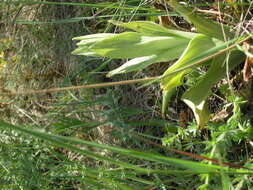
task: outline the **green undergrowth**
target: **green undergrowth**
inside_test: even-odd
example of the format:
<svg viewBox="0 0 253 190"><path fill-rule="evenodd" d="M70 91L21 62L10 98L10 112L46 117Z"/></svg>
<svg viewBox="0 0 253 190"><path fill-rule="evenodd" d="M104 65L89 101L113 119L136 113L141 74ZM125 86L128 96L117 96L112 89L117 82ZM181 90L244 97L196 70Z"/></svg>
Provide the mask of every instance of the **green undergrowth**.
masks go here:
<svg viewBox="0 0 253 190"><path fill-rule="evenodd" d="M186 90L194 86L208 70L207 65L194 69L186 75L182 85L170 94L170 107L166 109L166 114L162 113L162 93L156 83L152 83L148 86L133 85L109 87L98 89L90 89L14 97L1 96L0 107L1 116L0 127L0 189L26 190L33 189L48 189L151 190L197 189L206 190L218 189L234 190L253 189L252 177L253 173L252 160L252 118L251 99L252 83L243 81L243 63L236 65L231 73L226 72L224 77L212 87L207 106L212 113L206 125L200 129L191 111L180 99ZM170 7L166 9L157 9L151 2L137 0L121 1L43 1L0 1L0 46L1 92L20 91L31 89L41 89L117 81L161 75L172 62L152 65L140 71L119 75L109 79L105 76L114 75L111 71L128 61L117 57L92 57L70 55L76 47L76 42L71 41L73 37L101 33L122 33L126 30L119 26L130 21L146 21L158 23L158 16L169 16L171 28L191 32L195 30L180 14ZM193 9L199 11L198 14L214 21L221 19L223 23L236 28L244 26L238 24L249 20L248 16L251 9L251 2L223 1L219 3L212 1L184 1ZM125 49L124 55L128 51L135 56L136 52ZM222 11L220 19L217 15L219 7ZM146 52L153 51L146 47ZM245 52L249 57L251 52ZM215 11L210 13L210 9Z"/></svg>

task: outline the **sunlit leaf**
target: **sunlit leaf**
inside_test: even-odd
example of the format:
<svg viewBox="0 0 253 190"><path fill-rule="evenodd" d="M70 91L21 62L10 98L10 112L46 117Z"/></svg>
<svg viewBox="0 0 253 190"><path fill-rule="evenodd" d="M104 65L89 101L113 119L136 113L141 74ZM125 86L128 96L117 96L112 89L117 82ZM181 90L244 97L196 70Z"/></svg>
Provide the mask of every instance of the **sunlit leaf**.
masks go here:
<svg viewBox="0 0 253 190"><path fill-rule="evenodd" d="M111 71L107 74L107 77L110 77L117 74L125 73L133 71L137 71L142 69L156 62L158 62L159 59L160 58L155 55L150 55L152 56L147 56L135 58L125 63L121 66Z"/></svg>
<svg viewBox="0 0 253 190"><path fill-rule="evenodd" d="M194 113L197 122L199 126L204 126L206 122L207 122L209 117L209 113L207 109L207 105L206 100L211 93L211 89L216 82L217 82L226 76L227 70L226 64L224 63L225 59L225 55L221 56L220 56L213 60L213 62L211 66L208 70L206 74L198 81L198 83L186 91L183 96L182 99L192 110ZM232 70L235 66L239 64L245 59L245 55L242 52L238 51L232 51L230 57L229 55L228 64L228 71Z"/></svg>
<svg viewBox="0 0 253 190"><path fill-rule="evenodd" d="M214 47L215 47L215 43L212 38L209 37L201 34L199 34L194 38L192 39L182 55L176 63L175 63L165 71L163 75L165 76L175 71L180 68L190 64L190 60L194 58L199 56L203 51L208 50ZM181 85L182 84L182 80L184 76L188 71L189 73L189 69L180 72L171 76L163 78L161 82L161 88L168 91L171 89Z"/></svg>
<svg viewBox="0 0 253 190"><path fill-rule="evenodd" d="M153 55L135 58L125 63L121 66L109 72L107 76L110 77L114 75L119 74L126 73L134 71L138 71L145 68L150 65L156 63L161 62L165 62L178 58L182 52L185 47L185 44L182 44L182 46L177 46L177 48L173 48L163 51L159 52L157 55Z"/></svg>
<svg viewBox="0 0 253 190"><path fill-rule="evenodd" d="M170 37L164 36L150 36L134 32L125 32L123 33L106 38L101 41L99 41L90 47L88 48L92 51L102 56L113 58L132 58L148 56L153 55L158 55L162 53L171 49L176 49L178 54L171 54L173 57L172 59L176 58L181 53L182 53L184 49L190 40L183 38Z"/></svg>
<svg viewBox="0 0 253 190"><path fill-rule="evenodd" d="M115 25L131 29L140 33L157 36L167 36L184 38L191 39L195 36L196 36L196 33L187 32L176 30L174 30L168 29L160 25L153 22L145 21L136 21L125 23L118 21L109 21Z"/></svg>

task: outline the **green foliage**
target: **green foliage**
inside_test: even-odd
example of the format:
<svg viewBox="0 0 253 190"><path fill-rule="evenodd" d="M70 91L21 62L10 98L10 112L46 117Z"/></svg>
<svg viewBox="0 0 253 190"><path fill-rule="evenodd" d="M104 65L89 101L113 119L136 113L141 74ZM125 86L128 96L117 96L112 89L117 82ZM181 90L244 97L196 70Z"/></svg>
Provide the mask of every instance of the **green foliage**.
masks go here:
<svg viewBox="0 0 253 190"><path fill-rule="evenodd" d="M252 170L236 167L241 166L252 168L251 150L252 128L250 117L240 111L246 102L236 97L227 84L222 84L220 91L227 104L234 107L233 114L230 119L216 123L208 123L208 127L201 131L195 123L188 123L183 127L176 122L160 118L158 94L153 97L149 89L153 89L153 84L142 96L138 97L143 90L132 91L131 87L107 89L89 89L82 91L43 95L36 97L19 97L11 99L10 107L15 111L3 111L1 102L1 117L9 121L0 121L0 189L99 189L125 190L138 189L142 190L153 189L252 189ZM172 98L179 95L174 91L182 84L186 91L181 98L193 111L198 124L203 126L209 117L206 100L211 96L211 88L239 63L245 59L245 55L250 56L249 52L238 46L230 50L199 65L193 64L215 54L238 41L227 27L204 18L188 7L195 6L206 7L209 1L203 1L186 6L175 1L168 1L170 5L196 27L197 33L168 29L152 22L133 20L154 17L158 15L180 15L173 12L157 11L138 0L105 2L99 1L92 2L81 0L77 2L33 1L0 1L0 7L10 10L10 14L0 15L4 19L11 17L11 21L22 35L22 43L17 47L24 64L15 64L14 71L15 81L8 79L11 89L26 89L19 77L27 74L27 64L32 71L39 71L27 80L32 82L30 88L46 88L53 86L79 85L104 81L105 79L98 75L109 69L108 76L140 70L158 62L168 62L168 68L160 78L164 89L162 111L165 115ZM46 72L44 65L57 70L63 78L56 80L46 76L46 81L40 77L41 71ZM73 49L70 39L74 36L88 34L74 39L80 41L74 53L87 56L68 56L69 49ZM110 23L133 31L117 34L112 32ZM112 70L119 58L130 59L120 67ZM198 159L194 156L205 156L217 160L216 164L212 164L206 159ZM57 61L52 60L50 52L54 51ZM115 19L132 21L127 23L116 21ZM120 75L118 79L126 78L130 75ZM34 83L34 76L42 84ZM174 58L179 60L169 67ZM19 33L14 33L15 39L19 39ZM143 108L134 108L135 102ZM113 19L107 26L107 18ZM59 62L59 70L53 67ZM183 69L175 74L169 75L179 69ZM152 99L152 106L146 102ZM105 33L91 34L95 31ZM70 14L64 10L73 10ZM67 67L68 73L62 72ZM63 10L63 18L59 10ZM48 11L40 12L41 8ZM126 101L128 105L121 105ZM198 67L205 66L204 70ZM30 17L25 17L26 12ZM221 165L227 163L232 165Z"/></svg>
<svg viewBox="0 0 253 190"><path fill-rule="evenodd" d="M187 70L185 70L176 74L171 77L167 77L165 76L177 70L183 66L189 65L192 62L188 61L194 58L198 55L204 50L202 49L208 49L216 46L215 45L215 44L211 38L207 36L203 35L200 34L193 38L189 43L181 57L171 66L163 73L164 77L161 82L161 88L168 91L172 88L182 85L182 80L183 76L187 73Z"/></svg>
<svg viewBox="0 0 253 190"><path fill-rule="evenodd" d="M105 56L111 58L136 58L127 62L120 67L108 73L108 77L118 74L141 70L154 63L167 61L172 60L179 57L189 42L189 40L194 34L190 33L170 30L162 27L154 23L145 21L139 22L122 23L114 22L112 23L132 29L138 32L125 32L121 34L97 34L74 38L74 40L82 40L77 44L78 48L72 54L91 56Z"/></svg>
<svg viewBox="0 0 253 190"><path fill-rule="evenodd" d="M226 76L226 73L227 69L224 63L224 56L220 56L213 60L213 62L211 66L205 75L200 78L196 85L195 85L186 91L182 97L182 99L193 111L198 124L203 127L205 123L208 119L209 115L208 113L206 100L211 93L211 89L216 82L217 82ZM233 51L235 52L232 52L227 63L229 69L228 71L233 69L236 65L245 59L245 55L241 52L237 51Z"/></svg>
<svg viewBox="0 0 253 190"><path fill-rule="evenodd" d="M114 146L110 146L73 138L55 135L28 128L21 127L12 125L4 122L0 122L0 127L5 129L9 129L29 135L36 137L49 143L54 146L59 147L75 152L93 159L108 163L114 165L114 170L123 170L125 174L124 181L116 177L109 178L103 174L103 177L98 177L101 172L105 174L109 172L110 175L116 174L112 171L108 171L104 170L100 171L94 168L91 170L85 168L83 171L86 177L87 176L94 180L92 181L98 180L99 183L96 183L96 186L104 186L109 189L134 189L138 188L143 189L145 184L152 184L152 181L137 179L138 174L147 174L151 175L158 174L162 175L175 174L187 175L188 174L217 174L222 176L230 174L237 175L243 174L248 173L246 174L252 175L251 171L240 169L230 169L226 167L220 166L211 165L203 163L188 161L168 157L157 154L127 149L122 148ZM87 149L82 148L79 146L86 146L106 150L125 156L148 161L155 163L155 168L146 167L142 167L123 161L119 159L114 159L94 152ZM134 172L137 178L128 178L129 174L133 173ZM171 169L175 167L185 169L187 170L179 170ZM89 180L87 185L93 185ZM162 164L164 169L161 168L160 164ZM133 180L133 183L130 182Z"/></svg>
<svg viewBox="0 0 253 190"><path fill-rule="evenodd" d="M252 162L252 160L248 158L249 155L242 153L247 150L247 145L243 142L247 141L249 133L248 129L253 127L248 123L248 119L243 117L239 107L243 102L239 98L235 98L234 105L236 111L230 119L225 123L221 123L217 124L209 123L209 130L207 134L203 136L197 126L193 124L189 124L189 125L186 129L180 128L178 129L177 133L172 133L168 131L166 135L163 140L164 145L169 146L170 149L178 149L186 151L194 150L195 154L200 154L217 160L221 163L239 163L248 160L248 162ZM231 175L225 173L221 173L219 177L215 175L205 174L201 174L200 177L204 183L197 188L203 190L216 189L252 189L252 183L249 183L248 179L250 175L245 175L244 177ZM235 152L232 151L235 146L240 147L242 152ZM245 162L244 166L247 167L252 168L252 165ZM206 163L209 161L204 161L202 162ZM202 141L198 140L202 138ZM238 125L240 126L238 129Z"/></svg>
<svg viewBox="0 0 253 190"><path fill-rule="evenodd" d="M165 114L170 97L168 94L173 94L170 91L183 84L183 79L186 74L192 71L193 68L188 69L182 69L193 64L215 54L233 43L236 43L237 38L227 42L224 42L225 37L230 39L234 36L229 30L229 28L213 22L194 14L193 11L180 5L177 1L167 1L174 9L187 18L188 21L194 24L194 25L200 33L198 34L189 33L176 30L170 30L151 22L137 22L123 23L111 21L113 24L137 31L135 32L126 32L119 34L98 34L75 38L80 41L77 48L73 53L78 55L101 56L105 56L111 58L134 58L124 64L118 68L109 72L108 77L118 74L141 70L152 64L159 62L167 62L179 58L176 62L165 71L161 80L161 87L164 91L163 106L163 114ZM222 55L213 57L202 64L196 65L195 68L204 64L209 66L209 69L204 77L194 86L183 95L183 99L193 111L198 125L203 127L208 120L209 116L206 105L206 100L213 85L218 81L225 77L225 73L229 71L239 64L245 59L244 55L238 51L230 51L229 56L233 57L225 64L226 56ZM169 75L180 69L184 70L172 75ZM199 89L206 89L200 91Z"/></svg>

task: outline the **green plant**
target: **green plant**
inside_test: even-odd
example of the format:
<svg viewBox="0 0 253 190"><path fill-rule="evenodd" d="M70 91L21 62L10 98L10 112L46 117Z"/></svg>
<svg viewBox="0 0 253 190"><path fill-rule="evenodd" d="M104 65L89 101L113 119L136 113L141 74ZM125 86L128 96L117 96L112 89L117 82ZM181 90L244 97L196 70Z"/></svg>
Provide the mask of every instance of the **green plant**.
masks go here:
<svg viewBox="0 0 253 190"><path fill-rule="evenodd" d="M218 124L208 123L208 128L201 131L195 123L189 123L187 127L180 127L178 123L160 119L160 113L154 113L158 109L154 106L153 90L141 94L142 90L132 92L132 87L116 87L112 89L92 89L54 94L49 93L45 96L19 96L15 98L10 97L7 105L1 103L1 116L7 122L0 122L0 189L114 189L146 189L223 189L252 189L251 152L248 144L251 143L252 129L250 122L240 111L240 107L244 102L227 93L229 85L225 84L224 98L234 105L233 115L226 123L222 122ZM67 53L73 43L66 44L73 36L111 30L111 24L107 25L105 18L131 20L134 11L134 20L142 19L155 20L152 16L177 15L173 12L160 12L140 3L148 2L139 0L121 1L92 1L80 0L76 3L68 2L18 0L0 2L0 7L11 11L6 16L1 9L0 16L3 20L10 18L11 23L15 22L19 33L15 33L15 39L22 38L25 43L19 44L14 42L24 60L23 64L15 63L15 72L7 81L13 85L2 85L14 90L33 88L47 88L51 86L65 86L99 82L104 81L102 77L92 74L110 69L117 61L112 59L122 56L122 51L112 51L102 44L105 49L95 50L110 56L109 60L100 55L93 57L76 56L68 57ZM138 32L128 32L137 42L131 41L135 50L129 53L143 53L139 47L152 55L142 54L144 58L136 57L129 61L132 65L126 65L109 73L113 75L124 72L125 67L129 72L139 70L154 62L160 62L158 55L165 61L173 58L173 51L179 60L159 78L167 90L167 84L182 85L180 73L188 78L184 87L194 88L194 93L186 92L184 98L190 97L196 106L201 98L209 95L208 91L199 97L198 91L208 90L210 86L224 76L229 69L223 66L220 70L218 56L221 63L226 57L225 52L233 52L225 59L229 62L240 55L235 46L237 39L224 27L227 39L220 35L223 31L222 26L211 24L217 30L209 31L203 25L211 26L200 17L192 22L197 26L199 34L169 30L150 22L136 22L124 23L117 21L112 21L115 25L128 27ZM78 62L73 72L59 74L63 77L56 81L48 75L45 76L47 83L40 75L42 70L48 74L46 67L54 68L56 62L64 63L60 70ZM201 42L207 42L202 47L211 46L216 47L194 58L196 52L190 50ZM33 71L33 75L27 79L33 84L25 87L19 75L24 76L19 70L21 64L24 71ZM152 106L145 110L132 108L136 101L142 108L148 94L152 99ZM176 89L164 91L164 114L167 109L166 105ZM128 40L127 35L110 34L101 41L108 42L109 38ZM190 21L194 17L181 6L176 8ZM179 42L182 46L177 49L162 41ZM84 39L85 43L80 45L85 51L86 45L91 48L92 39ZM205 5L193 3L189 7L207 6L208 1L194 1ZM138 36L156 50L137 43ZM131 106L125 104L129 94L135 98ZM201 61L208 71L196 69ZM121 49L128 51L133 46L127 43L127 49L119 43ZM56 61L49 55L51 51L55 52ZM35 18L27 17L26 14L36 13ZM159 53L168 47L172 52ZM11 107L12 111L2 109L5 105ZM207 59L209 54L213 60L217 55L217 61ZM178 6L175 1L170 1L171 5ZM34 85L34 77L39 83ZM175 76L175 82L169 78ZM22 14L16 14L21 9ZM128 58L126 53L123 58ZM163 145L158 144L163 140ZM134 63L138 63L136 69ZM124 79L130 76L124 75ZM100 39L96 43L100 43Z"/></svg>
<svg viewBox="0 0 253 190"><path fill-rule="evenodd" d="M166 182L167 175L183 175L187 176L197 174L211 174L220 179L225 175L240 175L245 174L252 175L252 171L244 169L235 169L222 166L217 166L204 163L182 160L154 153L137 151L133 149L127 149L114 146L105 145L79 139L51 134L28 128L13 125L0 121L0 127L6 130L11 130L33 136L50 144L51 145L73 152L75 152L86 157L100 162L101 167L95 168L86 164L85 167L79 167L82 165L77 160L73 163L78 167L78 171L69 174L71 178L82 176L85 180L83 181L81 186L86 185L92 189L99 189L101 186L107 189L116 189L129 190L138 188L139 189L143 189L157 187L170 187L166 184L171 182L170 180ZM111 157L104 155L99 151L93 151L87 147L92 147L99 150L106 150L111 152L115 156ZM141 164L131 163L133 157L135 162L140 159L141 163L145 160L145 164ZM68 161L66 158L62 157L66 162ZM124 159L126 157L129 159Z"/></svg>
<svg viewBox="0 0 253 190"><path fill-rule="evenodd" d="M252 126L250 123L248 118L243 115L240 109L240 106L246 103L240 99L242 98L233 97L234 113L227 122L213 123L208 123L208 131L206 131L204 135L197 127L195 124L190 123L186 129L179 129L176 133L172 133L168 131L163 139L163 144L168 147L172 149L174 148L189 152L192 151L196 154L200 154L209 158L216 159L221 163L244 163L244 167L252 168L251 163L252 161L249 157L248 151L247 142L252 134ZM218 178L214 175L205 174L201 174L200 178L204 183L197 188L202 190L213 189L251 189L253 184L249 181L250 176L246 175L243 177L235 176L231 175L221 174L222 178ZM237 147L238 151L234 151L235 147ZM207 160L202 161L207 164L208 160Z"/></svg>
<svg viewBox="0 0 253 190"><path fill-rule="evenodd" d="M130 58L130 60L118 68L111 71L106 75L109 77L119 74L140 70L158 62L167 62L175 59L179 59L173 65L168 68L160 78L160 82L164 97L163 106L163 112L165 115L171 94L175 88L183 84L183 78L194 69L198 67L205 66L209 67L208 71L190 88L183 94L182 99L193 111L198 125L203 127L208 120L210 115L208 110L206 101L211 92L211 89L214 84L226 76L229 71L242 62L245 58L245 54L235 47L237 43L248 39L248 36L240 38L236 37L234 33L226 26L219 24L195 14L195 12L189 8L185 7L175 0L166 1L167 3L194 25L199 33L184 32L176 30L171 30L154 23L145 21L137 21L126 23L111 21L115 25L124 27L136 31L134 32L126 32L119 34L106 33L83 36L74 38L74 40L79 40L78 47L72 54L91 56L103 56L111 58Z"/></svg>

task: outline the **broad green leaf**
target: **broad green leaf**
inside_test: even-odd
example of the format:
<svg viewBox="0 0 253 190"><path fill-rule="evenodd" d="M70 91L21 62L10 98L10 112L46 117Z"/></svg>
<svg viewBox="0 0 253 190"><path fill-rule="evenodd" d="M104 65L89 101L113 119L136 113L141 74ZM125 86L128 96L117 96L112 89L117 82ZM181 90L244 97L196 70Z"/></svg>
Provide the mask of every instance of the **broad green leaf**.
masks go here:
<svg viewBox="0 0 253 190"><path fill-rule="evenodd" d="M224 33L227 38L231 39L235 36L234 35L227 26L223 25L223 27L221 24L214 22L213 21L209 19L205 19L205 18L200 16L196 14L194 10L186 7L182 5L177 1L179 0L166 0L169 5L171 6L186 19L186 20L194 25L199 33L202 33L211 37L217 38L218 39L224 41Z"/></svg>
<svg viewBox="0 0 253 190"><path fill-rule="evenodd" d="M93 52L100 55L112 58L132 58L148 56L153 55L158 55L167 50L172 49L176 49L180 54L187 45L189 41L188 39L182 38L171 37L163 36L149 36L134 32L126 32L109 37L97 42L88 48ZM172 59L178 57L178 54L172 55Z"/></svg>
<svg viewBox="0 0 253 190"><path fill-rule="evenodd" d="M201 54L203 53L203 51L212 49L216 45L213 39L210 37L200 34L191 40L184 52L177 62L175 63L164 72L163 76L165 76L175 71L180 68L190 64L191 62L190 60L197 57ZM181 85L182 84L182 80L185 74L191 70L187 69L171 76L163 78L161 81L161 88L164 90L168 91L171 89Z"/></svg>
<svg viewBox="0 0 253 190"><path fill-rule="evenodd" d="M172 60L178 58L182 53L187 46L191 38L197 34L187 32L183 32L174 30L169 30L157 24L150 22L138 22L122 23L113 21L113 23L121 26L130 28L142 33L131 32L127 32L120 34L114 34L108 33L83 36L77 37L72 40L81 40L78 44L78 48L72 52L74 54L88 56L104 56L112 58L136 58L127 62L118 68L110 72L107 76L110 77L117 74L125 73L140 70L154 63L159 62L163 62Z"/></svg>
<svg viewBox="0 0 253 190"><path fill-rule="evenodd" d="M108 73L107 77L110 77L114 75L119 74L126 73L134 71L138 71L145 68L150 65L156 63L161 62L165 62L178 58L182 53L186 45L187 44L182 44L181 48L180 45L175 48L170 48L170 49L159 52L155 55L154 54L149 56L139 57L133 59L125 63L121 66L113 70Z"/></svg>
<svg viewBox="0 0 253 190"><path fill-rule="evenodd" d="M110 21L112 24L130 29L131 29L140 33L151 35L160 36L167 36L184 38L191 39L195 36L196 36L196 33L187 32L176 30L174 30L168 29L160 25L153 22L147 21L135 21L127 23L125 23L118 21Z"/></svg>
<svg viewBox="0 0 253 190"><path fill-rule="evenodd" d="M182 100L191 108L194 113L197 123L200 126L204 126L207 121L209 117L209 113L207 109L207 105L206 100L210 94L211 93L211 89L216 82L217 82L226 76L226 64L224 64L225 59L225 55L222 55L214 59L212 64L205 75L198 81L198 83L186 91L182 97ZM235 50L231 52L231 53L228 60L228 67L229 71L239 64L245 59L245 55L241 52L237 50Z"/></svg>

